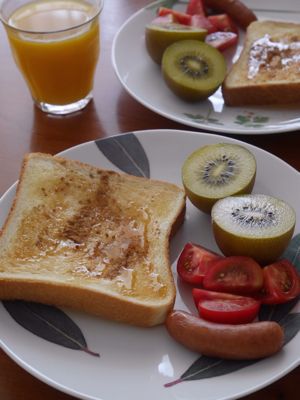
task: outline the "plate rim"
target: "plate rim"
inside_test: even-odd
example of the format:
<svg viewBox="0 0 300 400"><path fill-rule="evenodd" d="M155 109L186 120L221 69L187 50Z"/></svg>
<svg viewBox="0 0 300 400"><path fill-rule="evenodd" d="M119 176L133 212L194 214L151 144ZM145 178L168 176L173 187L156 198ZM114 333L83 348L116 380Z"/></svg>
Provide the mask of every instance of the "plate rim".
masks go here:
<svg viewBox="0 0 300 400"><path fill-rule="evenodd" d="M210 139L214 138L219 140L223 138L225 141L243 143L250 148L258 149L262 154L265 153L275 161L283 164L293 173L299 174L298 170L277 156L267 151L249 143L245 143L236 138L232 138L215 134L211 134L208 132L201 132L176 129L151 129L147 130L135 130L122 133L117 133L111 136L85 142L76 145L66 149L56 154L59 156L67 156L67 153L79 148L92 145L98 140L104 140L111 137L127 135L132 133L138 136L151 135L166 134L171 135L181 133L196 137L204 136ZM70 387L57 382L38 370L22 359L8 346L3 341L0 336L0 342L2 350L18 365L37 379L54 388L77 398L89 400L105 400L105 398L88 395L73 389ZM266 381L261 382L261 384L239 393L237 395L243 397L255 392L277 381L300 365L300 358L289 365L290 366ZM0 203L2 202L4 197L10 194L16 187L18 181L15 181L3 194L0 198ZM237 397L219 397L219 400L232 400Z"/></svg>

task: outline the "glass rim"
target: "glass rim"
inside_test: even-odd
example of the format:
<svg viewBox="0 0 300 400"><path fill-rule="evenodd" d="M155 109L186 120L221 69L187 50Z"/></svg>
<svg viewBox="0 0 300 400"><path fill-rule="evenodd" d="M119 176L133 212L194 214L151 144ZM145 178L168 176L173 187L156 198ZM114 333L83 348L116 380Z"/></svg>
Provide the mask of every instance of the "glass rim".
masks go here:
<svg viewBox="0 0 300 400"><path fill-rule="evenodd" d="M99 16L102 11L104 4L104 0L95 0L98 5L98 7L97 12L93 15L86 21L76 25L61 29L50 31L51 30L45 31L35 31L27 30L16 27L9 24L7 20L3 18L2 12L2 8L4 1L0 1L0 20L4 25L6 27L17 32L26 34L37 35L46 35L50 34L61 33L77 29L78 28L82 27L91 22ZM32 0L33 3L34 0Z"/></svg>

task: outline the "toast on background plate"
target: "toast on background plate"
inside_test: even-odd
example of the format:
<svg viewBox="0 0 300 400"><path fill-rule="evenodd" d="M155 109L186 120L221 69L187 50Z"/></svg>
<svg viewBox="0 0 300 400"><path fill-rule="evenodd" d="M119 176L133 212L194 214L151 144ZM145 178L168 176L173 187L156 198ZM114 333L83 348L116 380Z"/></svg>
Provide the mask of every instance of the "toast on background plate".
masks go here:
<svg viewBox="0 0 300 400"><path fill-rule="evenodd" d="M185 203L185 192L174 184L100 169L80 162L40 153L25 155L14 201L0 236L0 300L17 299L73 308L105 318L140 326L150 326L163 323L175 300L175 288L169 260L169 239L184 219Z"/></svg>
<svg viewBox="0 0 300 400"><path fill-rule="evenodd" d="M222 89L225 104L230 106L253 105L284 104L294 103L300 101L300 24L288 22L272 21L256 21L251 23L247 29L244 46L238 61L234 64L223 82Z"/></svg>

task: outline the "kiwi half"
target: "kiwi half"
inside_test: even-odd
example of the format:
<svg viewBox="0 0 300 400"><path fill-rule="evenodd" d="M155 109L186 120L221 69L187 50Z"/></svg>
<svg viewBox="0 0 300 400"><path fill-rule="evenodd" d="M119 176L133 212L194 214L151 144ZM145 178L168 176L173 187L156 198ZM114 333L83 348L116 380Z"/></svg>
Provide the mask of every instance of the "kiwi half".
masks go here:
<svg viewBox="0 0 300 400"><path fill-rule="evenodd" d="M213 206L211 215L213 230L216 242L223 254L227 256L234 255L238 255L249 256L253 258L263 266L277 260L283 253L293 235L296 220L296 216L292 207L282 200L267 195L259 194L251 194L253 195L233 196L220 200Z"/></svg>
<svg viewBox="0 0 300 400"><path fill-rule="evenodd" d="M193 102L206 99L216 91L224 80L226 72L226 65L224 57L217 49L203 42L195 40L181 40L169 46L165 51L162 58L162 75L168 87L178 96L184 100Z"/></svg>
<svg viewBox="0 0 300 400"><path fill-rule="evenodd" d="M195 206L204 212L209 213L214 203L220 199L231 195L251 193L255 181L256 171L256 161L254 155L247 149L241 145L225 143L221 143L203 146L192 153L185 161L182 167L182 181L188 197Z"/></svg>
<svg viewBox="0 0 300 400"><path fill-rule="evenodd" d="M169 46L175 42L182 40L191 39L195 40L204 41L207 34L207 30L201 28L189 26L181 24L169 22L169 23L158 24L152 23L146 26L145 33L145 37L146 47L148 52L150 56L156 64L161 64L162 57L165 50Z"/></svg>

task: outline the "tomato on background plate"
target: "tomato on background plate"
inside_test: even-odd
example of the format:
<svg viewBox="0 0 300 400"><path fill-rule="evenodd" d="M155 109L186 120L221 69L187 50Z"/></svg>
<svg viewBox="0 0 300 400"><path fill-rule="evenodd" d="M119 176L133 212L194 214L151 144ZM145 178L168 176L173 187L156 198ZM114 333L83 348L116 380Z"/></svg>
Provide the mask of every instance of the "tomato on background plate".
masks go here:
<svg viewBox="0 0 300 400"><path fill-rule="evenodd" d="M216 31L217 30L215 26L209 21L209 19L202 15L193 15L192 17L191 15L191 20L190 25L196 27L204 29L206 29L208 33L211 33Z"/></svg>
<svg viewBox="0 0 300 400"><path fill-rule="evenodd" d="M209 321L217 323L230 324L240 324L252 322L256 317L260 308L260 301L250 297L240 296L227 293L217 292L194 288L192 291L194 301L199 313L200 317Z"/></svg>
<svg viewBox="0 0 300 400"><path fill-rule="evenodd" d="M158 16L152 20L151 24L166 24L175 22L174 20L174 16L171 14L167 14L163 16Z"/></svg>
<svg viewBox="0 0 300 400"><path fill-rule="evenodd" d="M262 289L264 281L262 269L258 263L252 258L243 256L230 256L214 261L206 272L205 276L203 280L203 285L205 289L216 291L233 293L236 294L249 294L257 292Z"/></svg>
<svg viewBox="0 0 300 400"><path fill-rule="evenodd" d="M178 274L183 281L196 285L201 284L206 273L212 262L222 258L219 254L213 252L199 245L194 244L190 242L185 245L185 246L179 257L177 264L177 270Z"/></svg>
<svg viewBox="0 0 300 400"><path fill-rule="evenodd" d="M267 266L263 268L264 286L264 294L262 297L262 303L267 304L278 304L286 302L291 300L297 297L300 293L300 278L294 265L289 261L285 259L282 259Z"/></svg>
<svg viewBox="0 0 300 400"><path fill-rule="evenodd" d="M222 51L228 48L237 44L238 40L238 36L236 33L230 32L223 32L217 31L219 32L214 32L207 35L205 39L205 42L221 51Z"/></svg>
<svg viewBox="0 0 300 400"><path fill-rule="evenodd" d="M205 8L203 2L203 0L189 0L189 1L186 8L186 13L190 15L201 15L205 16Z"/></svg>
<svg viewBox="0 0 300 400"><path fill-rule="evenodd" d="M188 14L175 10L165 7L160 7L158 10L158 16L165 16L169 14L172 14L174 18L174 22L177 22L184 25L190 25L192 16Z"/></svg>
<svg viewBox="0 0 300 400"><path fill-rule="evenodd" d="M230 32L232 32L238 34L238 29L237 27L231 18L226 14L219 14L217 15L212 15L207 17L210 22L215 26L217 31Z"/></svg>
<svg viewBox="0 0 300 400"><path fill-rule="evenodd" d="M192 294L195 305L197 307L200 300L211 300L222 299L227 300L239 298L242 297L237 295L228 293L211 291L212 290L208 290L201 288L193 288L192 290Z"/></svg>

